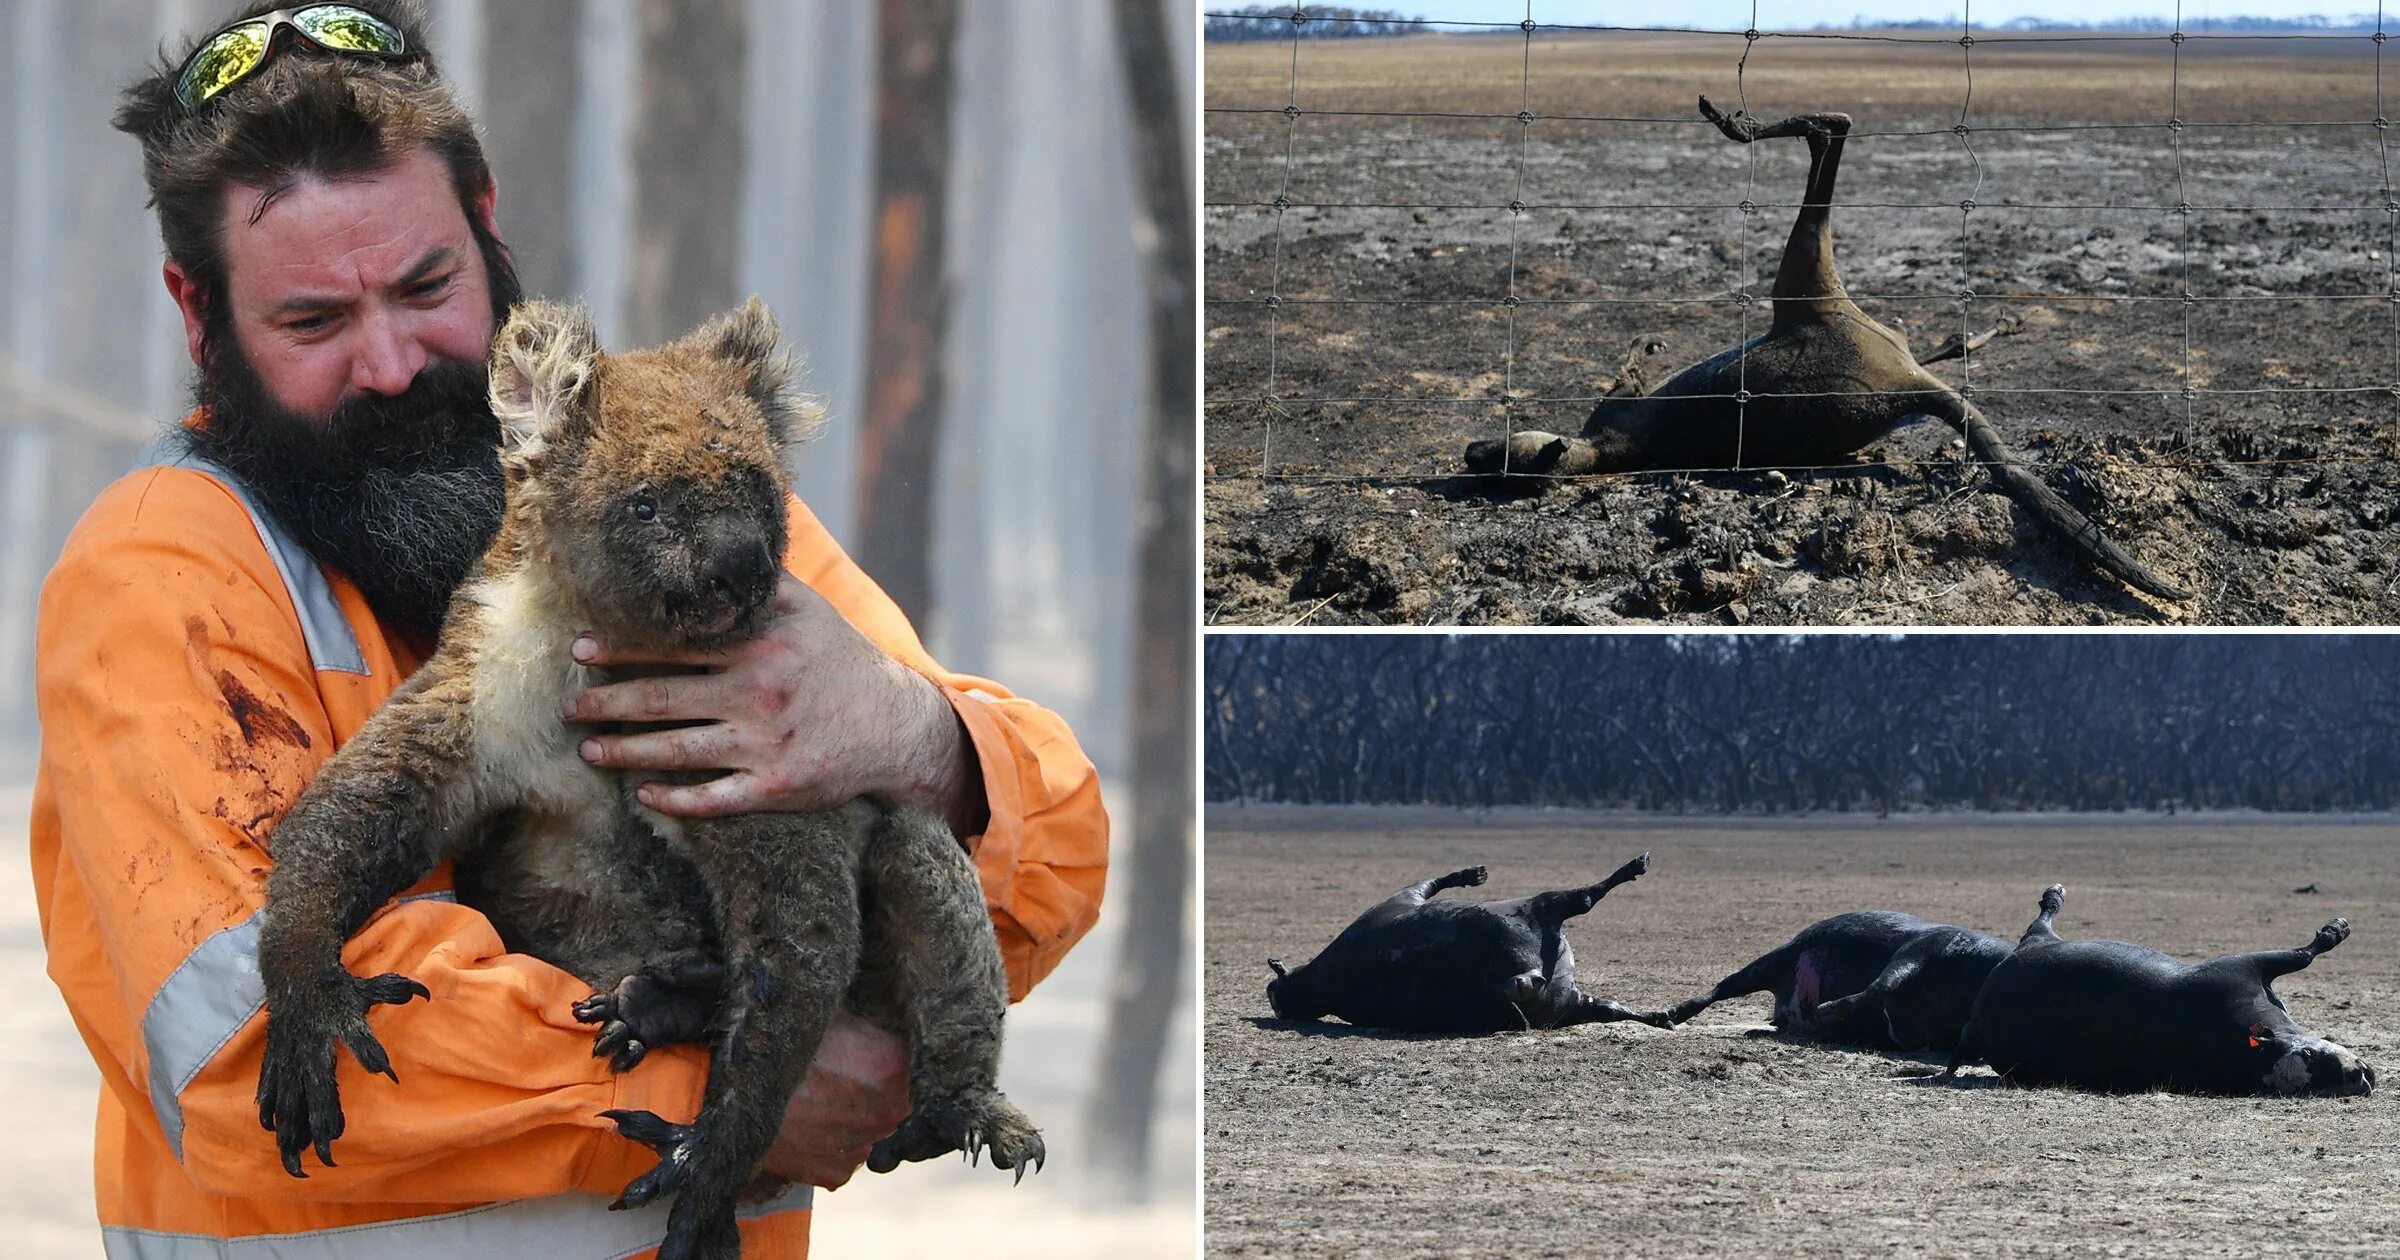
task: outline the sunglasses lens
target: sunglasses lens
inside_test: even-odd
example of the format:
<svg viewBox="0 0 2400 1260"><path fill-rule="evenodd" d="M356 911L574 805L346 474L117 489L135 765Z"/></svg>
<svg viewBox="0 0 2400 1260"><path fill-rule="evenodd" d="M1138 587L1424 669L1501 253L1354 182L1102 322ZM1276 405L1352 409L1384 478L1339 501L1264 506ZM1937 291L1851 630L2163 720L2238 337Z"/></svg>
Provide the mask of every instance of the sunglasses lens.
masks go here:
<svg viewBox="0 0 2400 1260"><path fill-rule="evenodd" d="M406 51L405 40L400 31L369 13L347 5L331 4L308 7L293 15L293 21L309 39L326 48L342 51L396 56Z"/></svg>
<svg viewBox="0 0 2400 1260"><path fill-rule="evenodd" d="M178 81L177 96L187 109L208 100L254 70L264 57L268 44L269 25L262 22L243 24L218 34L196 53Z"/></svg>

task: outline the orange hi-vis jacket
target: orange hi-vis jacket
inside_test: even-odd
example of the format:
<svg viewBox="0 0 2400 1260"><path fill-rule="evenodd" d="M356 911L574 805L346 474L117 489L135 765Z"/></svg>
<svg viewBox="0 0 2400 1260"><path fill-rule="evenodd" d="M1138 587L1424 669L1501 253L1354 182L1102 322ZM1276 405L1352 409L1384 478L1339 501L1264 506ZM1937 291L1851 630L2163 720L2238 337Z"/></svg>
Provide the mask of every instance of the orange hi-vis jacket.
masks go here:
<svg viewBox="0 0 2400 1260"><path fill-rule="evenodd" d="M96 1160L98 1216L112 1258L527 1256L577 1260L645 1254L664 1233L665 1206L609 1213L607 1201L656 1160L599 1114L634 1107L682 1120L697 1113L706 1062L699 1047L662 1048L622 1076L591 1055L592 1031L569 1014L588 988L544 961L506 951L487 919L453 899L445 866L368 921L343 953L354 974L401 973L427 985L432 1000L372 1012L400 1083L366 1075L345 1052L336 1055L346 1123L333 1166L288 1176L254 1102L265 1028L255 950L275 824L313 775L421 661L384 632L355 586L313 561L217 469L168 447L167 463L131 474L105 490L75 528L42 592L36 654L42 743L29 846L51 974L101 1071ZM1058 717L985 681L940 670L895 607L795 499L786 565L884 650L943 686L976 748L989 799L990 825L973 844L1014 997L1021 997L1096 920L1108 828L1093 769ZM805 1255L809 1195L806 1186L743 1213L745 1255Z"/></svg>

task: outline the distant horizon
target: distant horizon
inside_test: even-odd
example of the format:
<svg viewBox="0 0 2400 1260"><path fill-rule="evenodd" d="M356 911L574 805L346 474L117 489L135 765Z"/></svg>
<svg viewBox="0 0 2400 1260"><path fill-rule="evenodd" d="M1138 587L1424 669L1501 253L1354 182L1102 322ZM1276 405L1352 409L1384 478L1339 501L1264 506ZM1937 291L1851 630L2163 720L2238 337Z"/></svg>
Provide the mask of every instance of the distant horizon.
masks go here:
<svg viewBox="0 0 2400 1260"><path fill-rule="evenodd" d="M2098 30L2177 21L2179 8L2173 3L2062 3L2057 0L2001 0L1934 6L1900 0L1736 0L1695 0L1676 6L1672 17L1662 17L1657 5L1616 0L1532 0L1533 20L1545 25L1650 26L1743 30L1754 21L1760 30L1798 30L1869 25L1958 24L1971 14L1973 28L1996 28L2028 19ZM2312 22L2338 28L2375 27L2378 11L2276 0L2186 1L2179 10L2185 28L2216 26L2244 19L2259 19L2278 24ZM1351 9L1378 9L1434 23L1511 27L1525 18L1526 0L1428 0L1419 4L1386 3L1344 5ZM1206 3L1203 13L1231 12L1248 4ZM2388 29L2400 31L2400 14L2387 16Z"/></svg>

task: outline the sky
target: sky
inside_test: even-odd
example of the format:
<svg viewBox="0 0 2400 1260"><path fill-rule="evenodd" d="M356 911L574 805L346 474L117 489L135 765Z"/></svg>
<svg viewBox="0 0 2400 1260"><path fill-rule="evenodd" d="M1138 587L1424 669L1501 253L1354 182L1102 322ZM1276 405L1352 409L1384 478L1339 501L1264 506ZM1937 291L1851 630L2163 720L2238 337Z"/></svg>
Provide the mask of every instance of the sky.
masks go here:
<svg viewBox="0 0 2400 1260"><path fill-rule="evenodd" d="M2176 0L1909 0L1755 0L1759 29L1787 29L1849 24L1856 15L1881 20L1952 19L1969 12L1978 24L1998 24L2023 16L2090 22L2131 17L2175 18ZM1753 0L1685 0L1666 6L1654 0L1532 0L1536 21L1596 25L1685 25L1693 27L1743 29L1749 24ZM2363 11L2372 22L2375 4L2356 0L2183 0L2181 11L2187 20L2244 16L2286 18L2321 15L2340 20ZM1435 20L1513 24L1525 17L1525 0L1352 0L1351 7L1383 8ZM2393 29L2400 29L2400 2L2393 5Z"/></svg>

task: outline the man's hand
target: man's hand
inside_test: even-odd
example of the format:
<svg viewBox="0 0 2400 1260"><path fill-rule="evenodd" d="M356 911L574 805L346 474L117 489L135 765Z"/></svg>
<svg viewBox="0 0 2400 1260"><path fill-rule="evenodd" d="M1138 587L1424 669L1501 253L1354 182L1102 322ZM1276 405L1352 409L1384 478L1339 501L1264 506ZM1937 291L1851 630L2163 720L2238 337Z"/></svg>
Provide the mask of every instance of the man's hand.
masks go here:
<svg viewBox="0 0 2400 1260"><path fill-rule="evenodd" d="M581 753L594 764L633 771L726 770L722 777L686 786L646 783L639 788L640 801L662 813L689 817L832 808L864 795L919 805L939 813L961 837L982 832L989 810L974 749L942 688L879 650L813 590L786 573L778 586L773 621L763 636L728 652L660 659L619 657L589 634L575 641L574 658L585 665L673 664L706 668L707 672L632 680L591 688L570 700L563 716L572 722L698 722L702 725L586 739Z"/></svg>
<svg viewBox="0 0 2400 1260"><path fill-rule="evenodd" d="M820 1049L785 1114L776 1139L761 1166L772 1175L829 1189L838 1189L863 1165L874 1143L891 1134L909 1114L907 1043L884 1030L845 1011L837 1012Z"/></svg>

